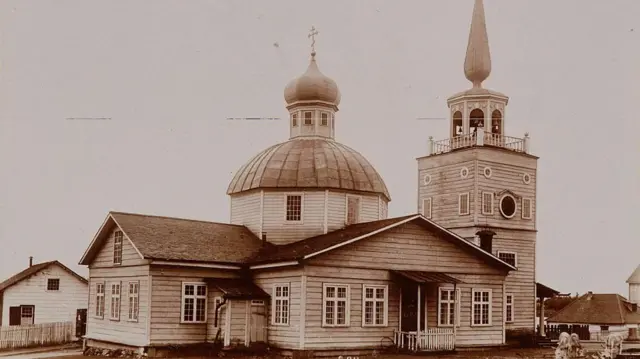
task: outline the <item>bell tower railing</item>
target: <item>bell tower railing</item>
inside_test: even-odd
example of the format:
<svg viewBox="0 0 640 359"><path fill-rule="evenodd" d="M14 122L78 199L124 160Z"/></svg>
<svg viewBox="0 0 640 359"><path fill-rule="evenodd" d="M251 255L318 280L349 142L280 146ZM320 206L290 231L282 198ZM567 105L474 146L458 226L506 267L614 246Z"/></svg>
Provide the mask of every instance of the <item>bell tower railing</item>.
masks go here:
<svg viewBox="0 0 640 359"><path fill-rule="evenodd" d="M429 139L429 155L433 155L445 153L464 148L477 147L475 146L497 147L521 153L529 153L529 143L530 139L528 133L522 138L507 136L495 133L485 132L481 127L474 133L466 134L442 140L435 141L431 136Z"/></svg>

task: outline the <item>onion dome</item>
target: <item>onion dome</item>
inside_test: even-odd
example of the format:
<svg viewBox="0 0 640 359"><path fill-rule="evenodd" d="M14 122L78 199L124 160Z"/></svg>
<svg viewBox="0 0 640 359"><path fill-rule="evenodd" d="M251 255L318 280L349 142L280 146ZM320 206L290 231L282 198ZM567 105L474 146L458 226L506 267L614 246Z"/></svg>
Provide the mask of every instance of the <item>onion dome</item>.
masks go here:
<svg viewBox="0 0 640 359"><path fill-rule="evenodd" d="M309 65L305 73L289 82L284 91L284 97L287 105L292 105L299 102L323 102L335 106L339 105L341 97L338 87L335 81L321 73L317 65L315 58L315 53L312 53L312 57Z"/></svg>

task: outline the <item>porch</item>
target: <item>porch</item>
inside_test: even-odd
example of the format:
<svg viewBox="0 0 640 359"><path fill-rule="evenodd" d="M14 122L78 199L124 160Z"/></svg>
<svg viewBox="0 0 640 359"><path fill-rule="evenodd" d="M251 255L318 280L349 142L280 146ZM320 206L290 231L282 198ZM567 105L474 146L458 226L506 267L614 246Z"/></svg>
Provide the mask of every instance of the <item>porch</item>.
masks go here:
<svg viewBox="0 0 640 359"><path fill-rule="evenodd" d="M399 322L398 329L394 331L394 343L399 349L413 352L442 351L455 351L456 327L454 323L459 324L459 306L460 294L457 286L462 282L444 273L432 272L406 271L392 271L400 287L399 314Z"/></svg>

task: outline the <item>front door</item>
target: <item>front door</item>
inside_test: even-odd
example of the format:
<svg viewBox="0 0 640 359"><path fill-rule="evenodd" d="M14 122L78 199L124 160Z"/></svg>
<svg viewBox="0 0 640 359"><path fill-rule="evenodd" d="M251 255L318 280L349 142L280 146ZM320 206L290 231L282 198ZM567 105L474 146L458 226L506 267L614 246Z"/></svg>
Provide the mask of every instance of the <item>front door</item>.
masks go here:
<svg viewBox="0 0 640 359"><path fill-rule="evenodd" d="M407 285L402 287L402 314L401 331L406 332L410 332L417 331L418 309L418 304L417 295L418 289L417 285ZM424 286L421 291L420 310L420 321L421 323L420 327L424 331L425 290Z"/></svg>
<svg viewBox="0 0 640 359"><path fill-rule="evenodd" d="M252 300L251 303L250 335L250 343L261 342L266 342L266 325L267 319L265 305L265 300Z"/></svg>
<svg viewBox="0 0 640 359"><path fill-rule="evenodd" d="M76 322L76 332L75 334L77 338L84 336L86 333L87 310L88 309L77 309Z"/></svg>

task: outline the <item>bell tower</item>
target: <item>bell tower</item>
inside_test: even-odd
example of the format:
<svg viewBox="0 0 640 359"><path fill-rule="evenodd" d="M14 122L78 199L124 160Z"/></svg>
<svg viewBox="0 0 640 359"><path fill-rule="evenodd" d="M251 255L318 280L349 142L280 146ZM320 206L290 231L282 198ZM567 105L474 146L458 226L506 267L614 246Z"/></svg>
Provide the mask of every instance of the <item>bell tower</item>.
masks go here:
<svg viewBox="0 0 640 359"><path fill-rule="evenodd" d="M429 136L427 156L418 158L418 211L428 218L467 239L486 251L515 266L518 270L510 273L505 284L505 319L505 330L518 329L529 329L535 331L535 270L537 157L530 153L528 133L521 138L508 136L506 130L506 113L509 97L499 92L485 88L483 84L492 72L491 60L483 0L475 0L464 64L464 75L471 83L471 88L451 96L447 101L450 112L449 138L438 141Z"/></svg>

